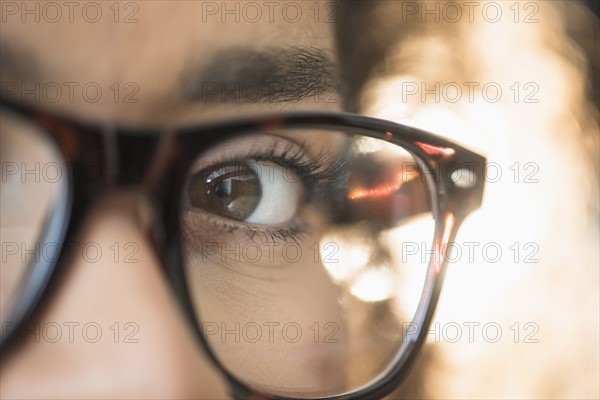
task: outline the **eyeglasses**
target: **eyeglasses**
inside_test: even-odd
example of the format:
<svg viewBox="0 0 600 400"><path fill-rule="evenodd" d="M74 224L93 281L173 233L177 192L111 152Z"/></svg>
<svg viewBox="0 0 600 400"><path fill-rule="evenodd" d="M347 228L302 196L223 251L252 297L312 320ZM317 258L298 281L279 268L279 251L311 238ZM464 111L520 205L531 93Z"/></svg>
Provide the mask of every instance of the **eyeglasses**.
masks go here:
<svg viewBox="0 0 600 400"><path fill-rule="evenodd" d="M89 124L3 101L1 123L2 193L2 348L13 342L16 333L48 293L49 282L73 255L66 248L76 241L83 219L99 198L111 191L132 190L152 202L155 221L151 241L174 291L209 357L228 379L234 397L356 399L382 397L399 385L422 344L435 309L445 271L445 253L464 217L480 206L484 185L485 158L455 144L427 132L386 121L345 113L288 113L185 128L142 131Z"/></svg>

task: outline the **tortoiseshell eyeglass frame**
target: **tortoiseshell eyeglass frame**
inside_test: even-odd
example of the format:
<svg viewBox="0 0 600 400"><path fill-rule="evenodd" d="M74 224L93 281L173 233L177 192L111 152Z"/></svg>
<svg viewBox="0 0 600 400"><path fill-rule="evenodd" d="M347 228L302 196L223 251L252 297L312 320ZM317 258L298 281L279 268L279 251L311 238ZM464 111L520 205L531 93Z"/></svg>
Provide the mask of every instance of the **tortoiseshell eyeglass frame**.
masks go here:
<svg viewBox="0 0 600 400"><path fill-rule="evenodd" d="M455 236L459 226L466 216L480 206L484 190L485 158L450 141L425 131L387 121L354 114L315 112L283 113L180 128L150 129L123 128L111 125L87 123L65 116L2 100L2 108L25 119L39 127L57 146L69 171L68 193L63 193L47 221L39 242L68 243L75 242L84 217L98 200L112 190L129 189L142 193L154 203L156 222L149 239L164 268L164 272L204 350L230 383L231 395L238 399L291 399L258 391L241 382L222 365L207 343L188 292L181 245L180 228L181 199L186 173L198 155L214 143L248 132L286 128L298 130L331 130L383 140L401 147L413 155L426 175L432 195L432 209L435 220L434 248L440 253L431 257L426 279L413 323L416 328L407 333L390 367L370 384L352 391L319 399L380 399L397 388L406 376L425 339L440 293L447 265L444 251ZM41 256L33 262L21 284L8 317L3 321L13 324L13 333L43 308L46 298L59 289L62 272L68 264L66 251L62 251L55 264ZM2 329L2 353L14 350L14 334L6 333ZM470 173L468 185L456 181L454 171Z"/></svg>

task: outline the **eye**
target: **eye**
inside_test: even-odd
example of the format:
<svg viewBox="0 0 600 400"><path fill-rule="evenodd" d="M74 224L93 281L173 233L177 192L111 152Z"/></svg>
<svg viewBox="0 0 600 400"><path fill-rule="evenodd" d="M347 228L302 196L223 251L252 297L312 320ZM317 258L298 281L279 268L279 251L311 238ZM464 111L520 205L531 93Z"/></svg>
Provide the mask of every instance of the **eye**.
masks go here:
<svg viewBox="0 0 600 400"><path fill-rule="evenodd" d="M271 162L232 162L201 170L192 175L187 190L190 205L219 216L235 220L258 224L279 224L287 222L294 217L298 211L303 192L303 184L299 177L288 169Z"/></svg>

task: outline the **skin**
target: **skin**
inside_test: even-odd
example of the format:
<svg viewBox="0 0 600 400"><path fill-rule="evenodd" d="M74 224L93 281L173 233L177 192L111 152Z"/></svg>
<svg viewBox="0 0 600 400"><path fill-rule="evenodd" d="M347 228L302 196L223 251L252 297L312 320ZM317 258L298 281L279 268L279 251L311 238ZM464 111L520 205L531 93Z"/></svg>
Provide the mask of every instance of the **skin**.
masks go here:
<svg viewBox="0 0 600 400"><path fill-rule="evenodd" d="M304 392L308 389L336 392L345 386L342 371L346 370L349 343L346 336L344 310L338 300L340 291L328 276L319 259L315 260L315 249L328 225L322 211L309 206L299 211L299 218L311 225L310 232L303 232L300 240L271 237L257 227L252 237L242 228L229 233L221 225L229 223L189 206L182 217L190 291L204 323L210 326L209 342L223 362L236 374L269 392ZM260 147L272 148L264 142L281 143L282 137L257 135L252 137L238 138L216 147L197 160L201 164L208 164L210 159L222 159L228 156L234 159L245 159L238 152ZM271 172L264 163L260 179L272 182L264 192L270 192L279 187L289 194L296 187L302 192L303 183L275 178L285 172L273 164ZM304 132L303 136L296 132L288 133L290 139L303 139L315 145L321 136L337 137L331 132ZM277 201L283 210L293 209L294 199L282 200L283 194L278 194ZM241 337L237 339L230 333L237 322L243 327ZM314 156L324 143L312 146L308 145L304 152ZM253 338L258 335L257 342L250 344L242 336ZM315 341L315 334L329 338ZM298 327L303 330L296 341ZM235 244L240 250L231 254ZM257 218L265 215L258 210ZM275 205L266 200L271 209ZM325 332L325 324L331 327Z"/></svg>
<svg viewBox="0 0 600 400"><path fill-rule="evenodd" d="M79 238L81 243L97 242L103 250L115 243L138 243L137 263L114 262L109 255L94 263L87 262L78 251L64 276L59 289L32 323L46 324L66 321L95 322L101 326L105 336L97 343L89 343L76 336L74 343L64 340L52 343L29 336L10 354L2 357L0 368L0 397L9 398L229 398L225 382L203 353L189 329L161 271L162 267L144 234L149 222L143 215L144 202L132 195L120 193L102 200L89 215ZM292 25L276 13L274 23L265 18L257 23L237 23L231 17L223 24L219 16L203 22L201 2L142 2L136 16L139 22L131 24L116 23L107 17L92 25L76 16L74 24L64 18L56 23L37 23L29 18L24 24L19 17L8 17L2 24L1 49L26 61L21 69L1 63L2 82L97 82L105 91L114 82L134 82L139 88L139 102L132 104L114 101L111 95L104 95L99 102L69 101L65 95L57 103L48 103L43 99L34 105L82 119L135 126L157 125L162 126L177 125L272 111L297 110L341 110L341 103L312 98L296 102L266 102L258 104L203 103L186 98L186 85L223 51L240 48L262 50L303 46L318 48L331 59L335 60L332 24L316 23L310 17ZM112 341L110 326L121 321L121 334L125 322L134 321L140 329L135 336L139 341L135 344ZM112 15L107 2L104 6L103 15ZM311 15L309 4L305 4L304 15Z"/></svg>

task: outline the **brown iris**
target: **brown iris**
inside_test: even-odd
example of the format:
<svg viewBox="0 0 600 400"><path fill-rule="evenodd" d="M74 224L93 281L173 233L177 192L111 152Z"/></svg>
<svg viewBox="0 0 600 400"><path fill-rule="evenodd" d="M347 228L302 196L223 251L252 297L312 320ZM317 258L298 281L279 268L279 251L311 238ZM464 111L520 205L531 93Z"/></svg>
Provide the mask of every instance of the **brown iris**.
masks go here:
<svg viewBox="0 0 600 400"><path fill-rule="evenodd" d="M228 164L197 172L191 177L188 189L188 194L191 205L220 216L237 220L245 220L253 213L260 201L262 193L259 176L255 170L244 164Z"/></svg>

